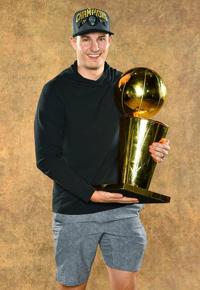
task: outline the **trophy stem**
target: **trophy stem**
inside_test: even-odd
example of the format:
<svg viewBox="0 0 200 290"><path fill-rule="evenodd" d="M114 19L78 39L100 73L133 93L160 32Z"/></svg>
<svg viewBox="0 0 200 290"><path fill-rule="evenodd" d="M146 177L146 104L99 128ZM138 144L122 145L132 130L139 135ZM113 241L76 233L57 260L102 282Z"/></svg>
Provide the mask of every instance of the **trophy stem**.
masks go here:
<svg viewBox="0 0 200 290"><path fill-rule="evenodd" d="M128 184L133 186L137 186L141 188L148 189L151 181L156 164L150 155L149 150L149 146L154 142L158 142L160 139L165 137L167 133L168 127L164 124L160 122L149 119L145 119L136 117L125 117L125 116L121 118L120 125L120 174L121 172L120 181L121 184Z"/></svg>

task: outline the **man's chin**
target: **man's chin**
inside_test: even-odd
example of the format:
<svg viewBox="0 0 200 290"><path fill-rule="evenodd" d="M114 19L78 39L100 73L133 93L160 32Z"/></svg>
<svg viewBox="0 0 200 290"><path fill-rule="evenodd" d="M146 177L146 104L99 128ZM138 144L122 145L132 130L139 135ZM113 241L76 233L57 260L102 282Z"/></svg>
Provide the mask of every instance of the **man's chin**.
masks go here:
<svg viewBox="0 0 200 290"><path fill-rule="evenodd" d="M85 68L89 70L94 70L95 71L100 69L100 67L98 66L89 66Z"/></svg>
<svg viewBox="0 0 200 290"><path fill-rule="evenodd" d="M99 64L94 64L92 65L91 63L90 65L86 65L86 69L91 70L99 70L102 66L102 64L100 65L101 64L97 65Z"/></svg>

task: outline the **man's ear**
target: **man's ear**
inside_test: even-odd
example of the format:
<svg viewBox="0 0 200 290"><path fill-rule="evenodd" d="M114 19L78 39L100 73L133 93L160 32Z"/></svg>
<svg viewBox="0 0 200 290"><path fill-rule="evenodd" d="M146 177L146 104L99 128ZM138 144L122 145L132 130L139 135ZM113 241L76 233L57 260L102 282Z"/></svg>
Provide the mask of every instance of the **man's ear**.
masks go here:
<svg viewBox="0 0 200 290"><path fill-rule="evenodd" d="M71 36L70 36L69 40L71 44L71 46L72 46L74 50L76 50L76 46L77 42L76 44L76 38Z"/></svg>
<svg viewBox="0 0 200 290"><path fill-rule="evenodd" d="M109 47L111 45L112 41L112 35L109 35Z"/></svg>

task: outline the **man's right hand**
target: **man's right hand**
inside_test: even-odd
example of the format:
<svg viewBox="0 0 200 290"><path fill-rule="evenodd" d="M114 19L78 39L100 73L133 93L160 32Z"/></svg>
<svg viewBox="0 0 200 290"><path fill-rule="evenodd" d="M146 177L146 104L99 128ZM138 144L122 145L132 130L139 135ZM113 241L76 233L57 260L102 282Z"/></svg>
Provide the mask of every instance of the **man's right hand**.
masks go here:
<svg viewBox="0 0 200 290"><path fill-rule="evenodd" d="M93 202L98 203L126 203L128 204L133 203L137 203L140 201L136 198L132 198L124 196L120 193L114 193L103 191L96 190L92 195L90 200Z"/></svg>

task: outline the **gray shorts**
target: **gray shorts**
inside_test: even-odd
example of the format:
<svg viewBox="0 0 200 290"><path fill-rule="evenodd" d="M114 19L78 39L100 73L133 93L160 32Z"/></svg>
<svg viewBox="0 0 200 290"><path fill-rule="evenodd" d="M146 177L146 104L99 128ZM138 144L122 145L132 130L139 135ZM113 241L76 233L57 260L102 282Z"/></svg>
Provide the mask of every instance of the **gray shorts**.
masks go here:
<svg viewBox="0 0 200 290"><path fill-rule="evenodd" d="M116 209L91 214L75 215L68 215L56 213L53 214L53 230L55 245L55 256L57 271L56 278L59 283L68 286L75 286L86 282L90 273L91 267L96 254L97 246L99 245L105 262L109 267L126 271L137 271L140 269L146 244L146 233L139 217L139 210L131 210L129 215L123 215L124 207Z"/></svg>

